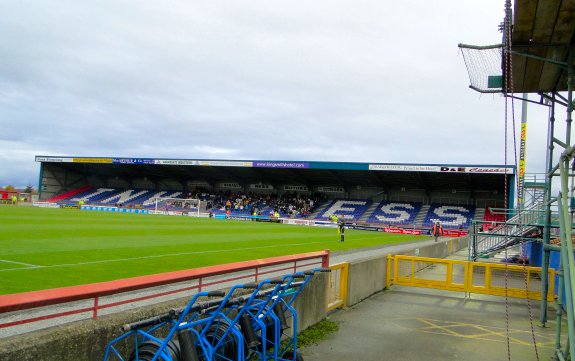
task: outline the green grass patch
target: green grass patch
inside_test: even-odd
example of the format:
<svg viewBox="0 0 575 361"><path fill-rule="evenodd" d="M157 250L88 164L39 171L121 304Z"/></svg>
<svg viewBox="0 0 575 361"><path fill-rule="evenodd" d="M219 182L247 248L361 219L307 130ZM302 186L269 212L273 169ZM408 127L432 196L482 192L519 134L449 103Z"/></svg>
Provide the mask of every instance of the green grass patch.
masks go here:
<svg viewBox="0 0 575 361"><path fill-rule="evenodd" d="M204 266L330 249L336 251L411 241L421 237L352 230L346 231L346 242L341 243L336 228L295 226L278 224L181 217L99 212L62 209L45 209L33 207L0 206L0 294L5 294L90 283L193 268Z"/></svg>
<svg viewBox="0 0 575 361"><path fill-rule="evenodd" d="M339 327L339 324L335 322L325 319L314 325L299 333L297 341L299 347L303 347L311 345L316 344L320 341L325 339L328 335L338 331Z"/></svg>

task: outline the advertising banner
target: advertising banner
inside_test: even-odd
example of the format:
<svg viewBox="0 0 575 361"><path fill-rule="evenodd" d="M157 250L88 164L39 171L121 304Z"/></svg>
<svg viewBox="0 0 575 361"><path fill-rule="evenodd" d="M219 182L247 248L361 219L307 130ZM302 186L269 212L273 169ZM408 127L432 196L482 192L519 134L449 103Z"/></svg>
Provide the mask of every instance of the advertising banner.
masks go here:
<svg viewBox="0 0 575 361"><path fill-rule="evenodd" d="M344 191L345 191L343 187L335 187L323 186L319 186L317 189L318 192L331 193L344 193Z"/></svg>
<svg viewBox="0 0 575 361"><path fill-rule="evenodd" d="M33 202L33 206L39 207L42 208L60 208L60 205L56 203L46 202Z"/></svg>
<svg viewBox="0 0 575 361"><path fill-rule="evenodd" d="M286 185L283 187L285 191L305 191L307 192L309 190L307 186L303 185Z"/></svg>
<svg viewBox="0 0 575 361"><path fill-rule="evenodd" d="M152 213L159 214L163 214L163 212L158 212L152 211L145 209L127 208L123 208L103 206L97 206L86 205L78 207L82 210L91 211L116 212L119 213L124 213L147 214Z"/></svg>
<svg viewBox="0 0 575 361"><path fill-rule="evenodd" d="M155 164L153 159L132 158L113 158L112 163L115 164Z"/></svg>
<svg viewBox="0 0 575 361"><path fill-rule="evenodd" d="M468 232L455 230L444 230L444 236L455 237L460 237L465 236L469 233Z"/></svg>
<svg viewBox="0 0 575 361"><path fill-rule="evenodd" d="M100 163L104 164L112 163L114 159L110 158L91 158L79 157L77 158L73 158L73 162L76 163Z"/></svg>
<svg viewBox="0 0 575 361"><path fill-rule="evenodd" d="M262 168L294 168L299 169L308 168L310 167L309 163L305 162L299 162L279 161L257 161L253 162L253 167Z"/></svg>
<svg viewBox="0 0 575 361"><path fill-rule="evenodd" d="M199 165L206 166L213 166L234 167L252 167L252 162L240 161L210 161L212 160L207 161L203 161L199 160Z"/></svg>
<svg viewBox="0 0 575 361"><path fill-rule="evenodd" d="M60 205L60 208L65 209L80 209L80 206L76 205L67 204L64 204Z"/></svg>
<svg viewBox="0 0 575 361"><path fill-rule="evenodd" d="M374 231L383 232L384 231L383 227L379 227L366 225L360 225L353 224L345 226L350 229L361 230Z"/></svg>
<svg viewBox="0 0 575 361"><path fill-rule="evenodd" d="M35 159L36 162L53 162L57 163L68 162L72 162L72 158L62 157L39 156L36 156Z"/></svg>
<svg viewBox="0 0 575 361"><path fill-rule="evenodd" d="M423 233L423 231L421 230L409 229L405 229L392 227L386 227L382 230L387 233L400 234L419 235L426 234L429 232Z"/></svg>
<svg viewBox="0 0 575 361"><path fill-rule="evenodd" d="M228 183L221 183L220 182L219 187L224 188L238 189L242 189L242 186L240 184L236 183L226 182Z"/></svg>
<svg viewBox="0 0 575 361"><path fill-rule="evenodd" d="M285 224L294 225L298 225L313 226L315 225L315 221L311 220L299 219L292 219L286 218L288 219L283 219L283 223Z"/></svg>
<svg viewBox="0 0 575 361"><path fill-rule="evenodd" d="M274 189L272 185L266 184L250 184L250 188L252 189L267 190L272 190Z"/></svg>
<svg viewBox="0 0 575 361"><path fill-rule="evenodd" d="M464 166L442 165L412 165L390 164L369 164L368 168L369 170L384 171L424 172L451 173L469 173L492 174L513 174L514 170L511 168L492 166Z"/></svg>

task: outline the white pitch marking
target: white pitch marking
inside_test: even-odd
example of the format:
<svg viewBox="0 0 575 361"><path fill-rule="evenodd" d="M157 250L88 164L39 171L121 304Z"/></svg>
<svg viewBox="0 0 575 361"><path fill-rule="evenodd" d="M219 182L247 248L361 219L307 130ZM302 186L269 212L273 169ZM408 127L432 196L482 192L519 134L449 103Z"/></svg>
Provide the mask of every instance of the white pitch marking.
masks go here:
<svg viewBox="0 0 575 361"><path fill-rule="evenodd" d="M40 266L35 265L26 263L13 261L2 259L0 259L0 262L2 262L16 264L22 265L35 268L40 267L42 266Z"/></svg>
<svg viewBox="0 0 575 361"><path fill-rule="evenodd" d="M279 245L272 245L268 246L254 247L223 250L215 250L191 252L178 253L170 254L146 256L129 258L106 260L67 264L64 264L41 266L30 265L30 268L16 268L0 270L0 272L23 270L38 269L62 267L72 267L92 264L96 264L137 260L167 257L187 255L227 252L236 251L270 248L275 248ZM293 246L323 243L333 243L333 241L322 241L320 242L311 242L291 244L283 244L279 246Z"/></svg>

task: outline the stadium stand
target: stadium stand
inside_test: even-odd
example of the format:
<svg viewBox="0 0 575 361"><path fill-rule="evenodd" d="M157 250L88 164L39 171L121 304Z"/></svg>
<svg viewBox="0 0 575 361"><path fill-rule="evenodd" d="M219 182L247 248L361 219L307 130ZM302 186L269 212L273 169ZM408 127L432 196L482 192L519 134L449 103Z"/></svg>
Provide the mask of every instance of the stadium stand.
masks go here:
<svg viewBox="0 0 575 361"><path fill-rule="evenodd" d="M174 191L150 191L151 193L144 194L136 198L131 201L134 205L140 205L144 208L154 208L156 203L156 198L182 198L182 192ZM190 197L185 197L188 198Z"/></svg>
<svg viewBox="0 0 575 361"><path fill-rule="evenodd" d="M347 220L359 220L363 215L369 208L373 201L366 199L334 199L327 206L325 211L320 214L316 219L328 219L333 215L344 215Z"/></svg>
<svg viewBox="0 0 575 361"><path fill-rule="evenodd" d="M229 210L231 215L240 216L251 215L255 213L266 216L270 214L279 213L281 217L307 217L318 203L321 198L318 194L310 196L299 195L296 193L285 193L280 196L272 194L265 194L243 193L233 194L229 192L222 192L210 196L213 207L209 207L213 213L219 214L224 213Z"/></svg>
<svg viewBox="0 0 575 361"><path fill-rule="evenodd" d="M305 218L320 220L327 220L333 215L344 215L348 221L404 227L429 227L436 222L440 222L445 228L460 229L468 229L476 212L473 206L451 205L436 203L429 205L418 202L384 200L376 202L370 199L326 199L325 195L319 193L311 195L287 192L283 194L248 193L225 191L213 193L203 190L192 192L173 191L169 190L163 191L140 189L99 188L83 187L51 198L62 204L77 203L81 200L91 205L154 209L156 205L156 198L164 198L199 199L203 201L200 211L215 214L224 214L228 213L232 216L247 216L255 214L264 216L279 213L280 217ZM500 221L502 216L494 214L487 208L483 219L487 221ZM169 204L170 210L178 210L178 204ZM483 213L483 208L476 213Z"/></svg>
<svg viewBox="0 0 575 361"><path fill-rule="evenodd" d="M92 205L119 205L131 207L136 207L155 208L155 198L160 197L167 197L178 198L183 192L171 191L156 191L137 189L125 189L103 188L91 188L86 191L67 198L62 199L57 203L76 203L81 200Z"/></svg>
<svg viewBox="0 0 575 361"><path fill-rule="evenodd" d="M475 212L475 207L471 206L451 205L444 205L436 203L432 203L423 223L423 226L430 227L436 222L440 222L444 228L454 228L465 229L469 228Z"/></svg>
<svg viewBox="0 0 575 361"><path fill-rule="evenodd" d="M150 199L153 193L152 191L146 190L135 190L129 189L113 195L109 197L102 199L100 202L104 204L119 204L123 205L128 204L136 204L138 199Z"/></svg>
<svg viewBox="0 0 575 361"><path fill-rule="evenodd" d="M394 225L409 225L414 223L415 219L423 204L414 202L413 203L403 202L381 201L376 208L367 219L368 223L376 223L387 225L393 224Z"/></svg>
<svg viewBox="0 0 575 361"><path fill-rule="evenodd" d="M486 207L485 210L485 214L483 218L484 221L489 222L504 222L505 220L505 215L503 214L496 214L491 211L491 207ZM482 226L484 231L487 231L495 227L495 223L493 224L486 223Z"/></svg>
<svg viewBox="0 0 575 361"><path fill-rule="evenodd" d="M217 214L223 214L229 209L232 215L241 216L252 215L255 209L259 215L268 215L277 212L283 217L307 217L314 210L314 206L320 204L323 196L318 194L311 196L303 196L296 193L285 193L280 196L269 194L233 193L229 191L212 194L202 191L196 193L176 191L157 191L138 189L92 188L88 188L78 192L70 192L54 197L58 199L57 203L65 204L74 203L83 200L86 204L106 206L119 206L135 208L154 208L156 204L155 200L159 197L165 198L200 199L206 203L204 209Z"/></svg>
<svg viewBox="0 0 575 361"><path fill-rule="evenodd" d="M75 195L77 196L67 198L60 201L57 203L76 203L81 200L87 203L94 204L98 204L103 199L112 195L112 194L122 192L113 188L94 188L85 192Z"/></svg>
<svg viewBox="0 0 575 361"><path fill-rule="evenodd" d="M68 192L63 193L59 195L52 197L46 200L46 202L51 202L56 203L66 199L69 198L73 197L79 194L84 193L92 189L92 187L90 186L85 186L73 190Z"/></svg>

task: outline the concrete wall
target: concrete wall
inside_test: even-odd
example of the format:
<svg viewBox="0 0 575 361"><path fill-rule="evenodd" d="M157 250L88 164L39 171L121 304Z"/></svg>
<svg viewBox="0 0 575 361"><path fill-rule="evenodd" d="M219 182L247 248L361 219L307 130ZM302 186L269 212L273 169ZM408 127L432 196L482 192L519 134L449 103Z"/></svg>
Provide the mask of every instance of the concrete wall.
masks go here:
<svg viewBox="0 0 575 361"><path fill-rule="evenodd" d="M123 333L119 330L122 325L166 312L172 308L184 306L188 299L181 300L169 302L150 307L145 307L123 313L102 317L97 320L89 320L77 322L44 330L28 333L23 335L0 339L0 361L39 361L102 361L107 343ZM299 330L302 330L318 322L326 317L327 293L329 278L327 273L321 273L315 275L296 300L295 306L298 311Z"/></svg>
<svg viewBox="0 0 575 361"><path fill-rule="evenodd" d="M346 305L351 306L358 303L372 295L385 289L386 285L387 269L387 255L380 256L353 261L349 263L347 294ZM437 258L444 258L457 251L466 247L468 243L467 237L463 237L444 241L418 248L416 243L411 248L399 253L404 255Z"/></svg>
<svg viewBox="0 0 575 361"><path fill-rule="evenodd" d="M383 290L385 287L387 270L386 272L387 262L386 256L373 258L350 262L348 274L347 298L346 303L349 306L356 304L373 294Z"/></svg>
<svg viewBox="0 0 575 361"><path fill-rule="evenodd" d="M315 324L324 319L327 315L328 290L329 282L329 274L325 273L319 273L313 277L293 304L298 313L298 330L303 330Z"/></svg>
<svg viewBox="0 0 575 361"><path fill-rule="evenodd" d="M138 308L134 310L102 317L97 320L90 320L75 322L60 326L16 336L0 339L0 360L13 360L26 361L31 360L54 361L79 360L102 361L107 343L121 334L120 327L125 324L167 312L172 308L179 307L184 304L186 300L162 303L151 307Z"/></svg>

